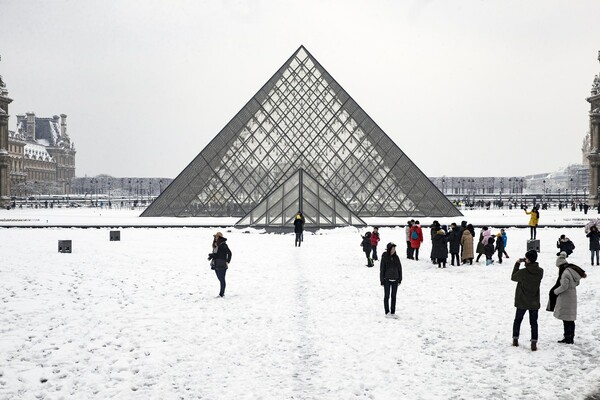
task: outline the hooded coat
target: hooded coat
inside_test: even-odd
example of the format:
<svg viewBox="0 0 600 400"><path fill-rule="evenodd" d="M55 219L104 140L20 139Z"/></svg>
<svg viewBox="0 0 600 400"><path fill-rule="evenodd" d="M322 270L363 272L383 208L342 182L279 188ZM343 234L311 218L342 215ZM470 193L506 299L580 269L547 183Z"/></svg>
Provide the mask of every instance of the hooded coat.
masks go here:
<svg viewBox="0 0 600 400"><path fill-rule="evenodd" d="M558 319L565 321L575 321L577 316L577 293L576 288L579 284L582 277L577 271L569 266L564 271L560 277L560 286L554 290L554 294L558 295L553 315Z"/></svg>
<svg viewBox="0 0 600 400"><path fill-rule="evenodd" d="M433 237L432 240L432 248L431 257L434 259L447 259L448 254L447 238L444 229L439 229Z"/></svg>
<svg viewBox="0 0 600 400"><path fill-rule="evenodd" d="M214 262L214 266L213 269L227 269L230 262L231 262L232 254L226 242L228 240L224 237L220 237L217 241L216 252L215 250L213 258Z"/></svg>
<svg viewBox="0 0 600 400"><path fill-rule="evenodd" d="M530 211L530 212L525 210L526 214L530 215L530 220L528 225L532 227L537 227L539 220L539 211L535 210Z"/></svg>
<svg viewBox="0 0 600 400"><path fill-rule="evenodd" d="M473 237L472 233L467 229L465 229L462 235L461 240L462 252L461 257L462 261L474 258L474 254Z"/></svg>
<svg viewBox="0 0 600 400"><path fill-rule="evenodd" d="M525 264L525 268L520 269L520 264L518 261L514 266L511 278L512 281L517 282L517 286L515 292L515 300L514 304L516 308L530 310L540 310L540 284L543 277L543 269L538 266L540 265L536 262Z"/></svg>

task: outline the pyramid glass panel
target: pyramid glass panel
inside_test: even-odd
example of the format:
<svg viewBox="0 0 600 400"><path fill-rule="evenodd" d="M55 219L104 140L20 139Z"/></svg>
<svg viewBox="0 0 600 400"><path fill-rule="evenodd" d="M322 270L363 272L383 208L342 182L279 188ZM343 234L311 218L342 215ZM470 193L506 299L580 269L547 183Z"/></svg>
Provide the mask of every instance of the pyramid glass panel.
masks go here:
<svg viewBox="0 0 600 400"><path fill-rule="evenodd" d="M284 224L297 211L288 199L289 188L280 186L301 170L307 172L318 189L310 188L311 206L317 211L314 221L324 221L323 225L336 225L335 220L358 221L360 217L457 216L461 214L404 153L370 118L302 45L257 93L144 212L141 216L238 216L247 224ZM327 212L319 211L313 200L329 207ZM257 215L257 206L266 202L261 215ZM271 203L279 198L278 206ZM336 194L328 198L324 193ZM344 218L336 210L343 210Z"/></svg>

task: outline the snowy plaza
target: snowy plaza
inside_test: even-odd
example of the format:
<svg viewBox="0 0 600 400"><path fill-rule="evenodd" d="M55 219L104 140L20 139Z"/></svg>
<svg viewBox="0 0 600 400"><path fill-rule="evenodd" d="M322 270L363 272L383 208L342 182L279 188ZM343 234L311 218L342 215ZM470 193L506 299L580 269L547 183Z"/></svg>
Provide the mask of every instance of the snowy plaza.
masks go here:
<svg viewBox="0 0 600 400"><path fill-rule="evenodd" d="M521 347L510 346L515 284L510 278L514 261L524 254L529 232L526 228L507 228L509 260L486 267L484 263L439 269L427 259L431 246L426 236L419 261L406 260L403 228L382 227L382 249L390 241L397 243L405 274L398 293L397 319L385 319L378 268L367 269L359 244L362 230L352 227L306 232L303 246L295 249L293 234L274 234L262 230L227 228L117 228L137 222L173 225L176 219L162 218L139 219L134 211L86 209L0 211L2 225L102 225L116 228L0 228L2 251L0 272L0 399L85 399L94 398L151 399L584 399L600 389L599 302L598 298L600 267L590 265L584 228L540 228L541 252L538 260L544 272L537 353L528 349L529 325L526 318L521 328ZM548 291L557 278L555 239L564 232L577 246L569 260L589 272L578 288L579 304L575 345L557 344L562 337L562 323L544 310ZM206 259L214 231L223 231L233 252L225 298L217 298L218 282ZM464 219L476 225L525 224L529 218L521 210L465 211L465 217L439 219L444 225ZM541 213L541 224L581 225L598 215L550 209ZM57 240L73 240L72 254L57 253ZM108 241L110 229L121 229L121 241ZM192 218L197 225L208 219ZM433 219L422 219L424 228ZM384 225L386 221L368 221Z"/></svg>

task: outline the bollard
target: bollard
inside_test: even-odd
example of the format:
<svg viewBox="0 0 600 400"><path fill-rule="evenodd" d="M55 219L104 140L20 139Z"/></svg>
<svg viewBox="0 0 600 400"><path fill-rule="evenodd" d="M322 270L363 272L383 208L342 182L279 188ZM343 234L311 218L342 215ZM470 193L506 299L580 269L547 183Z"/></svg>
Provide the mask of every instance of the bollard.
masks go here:
<svg viewBox="0 0 600 400"><path fill-rule="evenodd" d="M540 250L540 240L534 239L532 240L528 240L527 243L527 251L532 250L534 250L538 252L539 254Z"/></svg>
<svg viewBox="0 0 600 400"><path fill-rule="evenodd" d="M61 253L71 253L72 251L72 241L70 240L59 240L58 243L58 251Z"/></svg>
<svg viewBox="0 0 600 400"><path fill-rule="evenodd" d="M120 231L110 231L110 241L120 241Z"/></svg>

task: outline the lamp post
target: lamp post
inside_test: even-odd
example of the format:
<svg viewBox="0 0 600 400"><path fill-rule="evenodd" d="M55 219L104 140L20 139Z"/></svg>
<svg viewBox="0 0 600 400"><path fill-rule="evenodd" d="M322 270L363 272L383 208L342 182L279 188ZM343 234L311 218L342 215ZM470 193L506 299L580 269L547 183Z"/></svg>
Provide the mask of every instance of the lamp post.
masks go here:
<svg viewBox="0 0 600 400"><path fill-rule="evenodd" d="M162 184L163 182L161 178L159 181L159 196L162 192Z"/></svg>
<svg viewBox="0 0 600 400"><path fill-rule="evenodd" d="M129 192L128 197L128 205L131 206L131 179L128 179Z"/></svg>
<svg viewBox="0 0 600 400"><path fill-rule="evenodd" d="M542 200L543 198L542 202L545 202L546 190L546 181L544 178L543 183L543 193Z"/></svg>
<svg viewBox="0 0 600 400"><path fill-rule="evenodd" d="M571 198L571 202L573 202L573 178L570 178L570 186Z"/></svg>
<svg viewBox="0 0 600 400"><path fill-rule="evenodd" d="M442 178L442 192L443 194L447 193L445 191L445 178Z"/></svg>
<svg viewBox="0 0 600 400"><path fill-rule="evenodd" d="M111 181L109 178L107 185L108 183L108 204L109 208L112 208L111 197Z"/></svg>

